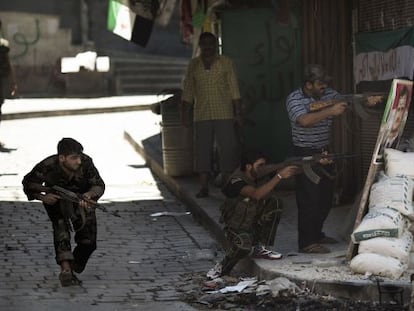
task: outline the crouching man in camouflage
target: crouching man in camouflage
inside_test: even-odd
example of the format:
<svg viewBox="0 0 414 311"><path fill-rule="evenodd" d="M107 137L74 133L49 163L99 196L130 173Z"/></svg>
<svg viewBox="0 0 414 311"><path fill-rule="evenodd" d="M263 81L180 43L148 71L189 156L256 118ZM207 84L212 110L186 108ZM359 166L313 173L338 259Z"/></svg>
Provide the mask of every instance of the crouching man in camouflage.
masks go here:
<svg viewBox="0 0 414 311"><path fill-rule="evenodd" d="M57 264L61 266L59 277L62 286L81 285L80 281L73 272L80 273L84 270L88 259L96 248L97 234L97 227L95 210L90 206L104 194L105 185L90 157L83 153L83 148L81 144L72 138L63 138L58 144L57 148L58 154L50 156L38 163L23 179L23 189L29 200L36 199L42 201L53 227L54 246ZM79 202L74 203L63 199L49 190L52 186L59 186L80 195ZM71 230L75 231L74 239L77 244L72 253L71 242Z"/></svg>
<svg viewBox="0 0 414 311"><path fill-rule="evenodd" d="M221 211L222 215L221 220L225 225L224 229L229 246L226 250L226 254L223 260L215 265L207 274L207 278L214 279L222 275L227 275L241 258L251 254L253 258L260 258L274 260L282 258L282 254L269 250L265 246L273 245L277 227L279 222L282 209L282 202L275 195L273 190L278 183L283 179L288 178L299 172L298 167L294 166L285 167L277 172L270 180L258 179L258 170L267 163L265 157L261 152L249 151L244 154L241 161L241 166L231 176L223 188L223 192L226 196L225 202L221 205Z"/></svg>

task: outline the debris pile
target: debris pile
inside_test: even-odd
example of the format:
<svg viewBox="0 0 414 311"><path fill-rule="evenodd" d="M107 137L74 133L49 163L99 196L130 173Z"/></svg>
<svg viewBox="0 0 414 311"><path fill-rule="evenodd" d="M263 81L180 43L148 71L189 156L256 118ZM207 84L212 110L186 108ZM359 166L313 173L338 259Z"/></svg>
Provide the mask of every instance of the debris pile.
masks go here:
<svg viewBox="0 0 414 311"><path fill-rule="evenodd" d="M232 310L237 311L241 310L260 311L270 310L291 311L301 310L302 311L324 311L328 310L367 311L406 310L407 309L394 303L381 304L377 303L337 299L331 296L325 296L316 294L304 285L298 285L286 278L280 277L270 280L259 281L255 278L237 278L226 276L213 280L206 280L204 273L186 275L176 286L177 291L181 293L182 300L201 310Z"/></svg>

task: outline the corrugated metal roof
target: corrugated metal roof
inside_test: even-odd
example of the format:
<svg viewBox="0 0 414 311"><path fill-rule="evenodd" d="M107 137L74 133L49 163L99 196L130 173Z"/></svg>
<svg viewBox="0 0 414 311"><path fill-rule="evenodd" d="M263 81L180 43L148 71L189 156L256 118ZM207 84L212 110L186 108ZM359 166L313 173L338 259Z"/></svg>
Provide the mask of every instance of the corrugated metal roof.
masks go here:
<svg viewBox="0 0 414 311"><path fill-rule="evenodd" d="M407 27L414 25L414 1L410 0L360 0L358 3L358 32L368 32L392 30Z"/></svg>

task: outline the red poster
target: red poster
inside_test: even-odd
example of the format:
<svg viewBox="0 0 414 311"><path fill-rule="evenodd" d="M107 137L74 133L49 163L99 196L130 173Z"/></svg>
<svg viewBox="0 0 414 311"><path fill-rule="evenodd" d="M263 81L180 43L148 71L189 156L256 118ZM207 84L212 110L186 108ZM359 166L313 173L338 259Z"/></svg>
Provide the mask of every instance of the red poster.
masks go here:
<svg viewBox="0 0 414 311"><path fill-rule="evenodd" d="M396 148L398 145L405 126L412 97L413 82L408 80L394 79L391 88L383 116L380 129L378 136L373 158L373 164L382 162L382 153L385 148Z"/></svg>

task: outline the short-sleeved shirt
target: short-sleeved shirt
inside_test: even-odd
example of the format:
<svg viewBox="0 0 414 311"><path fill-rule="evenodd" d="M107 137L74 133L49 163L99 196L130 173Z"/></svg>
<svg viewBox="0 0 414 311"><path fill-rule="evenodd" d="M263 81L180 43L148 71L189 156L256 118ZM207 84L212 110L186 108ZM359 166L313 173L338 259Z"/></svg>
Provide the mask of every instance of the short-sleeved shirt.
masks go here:
<svg viewBox="0 0 414 311"><path fill-rule="evenodd" d="M97 195L92 199L98 199L104 193L105 185L91 158L85 154L81 154L81 164L78 170L73 175L70 179L59 163L58 155L53 155L46 158L37 164L35 166L28 174L24 176L22 183L23 185L23 189L29 200L33 200L38 192L32 185L43 185L47 187L51 187L56 185L76 193L84 193L92 190Z"/></svg>
<svg viewBox="0 0 414 311"><path fill-rule="evenodd" d="M183 90L182 99L189 103L194 103L194 107L193 118L195 122L199 121L232 119L234 116L232 100L240 99L240 94L236 75L232 60L228 56L218 55L210 69L206 70L200 56L191 60L187 68L183 83Z"/></svg>
<svg viewBox="0 0 414 311"><path fill-rule="evenodd" d="M256 186L256 182L247 177L240 169L237 169L232 175L229 180L225 185L222 190L223 194L228 198L235 198L240 195L241 190L247 185Z"/></svg>
<svg viewBox="0 0 414 311"><path fill-rule="evenodd" d="M241 189L247 185L248 185L247 182L240 177L233 177L235 178L231 178L230 180L223 189L223 193L224 193L226 197L230 198L234 198L240 195Z"/></svg>
<svg viewBox="0 0 414 311"><path fill-rule="evenodd" d="M331 117L321 121L310 127L303 127L296 121L299 117L310 112L310 103L317 101L317 100L305 94L302 88L299 88L288 95L286 102L286 106L290 121L292 133L292 141L294 146L319 149L329 145L330 139L330 132L332 121ZM330 88L326 88L323 96L319 100L323 101L340 97L340 93Z"/></svg>

